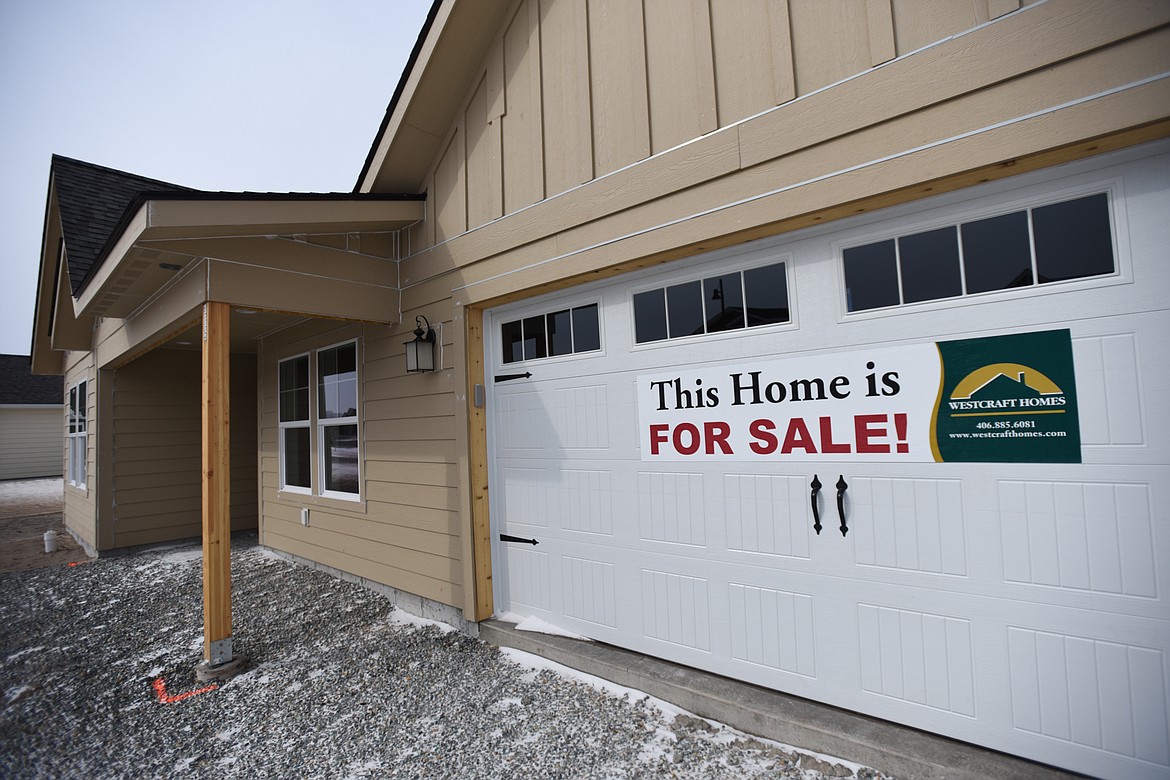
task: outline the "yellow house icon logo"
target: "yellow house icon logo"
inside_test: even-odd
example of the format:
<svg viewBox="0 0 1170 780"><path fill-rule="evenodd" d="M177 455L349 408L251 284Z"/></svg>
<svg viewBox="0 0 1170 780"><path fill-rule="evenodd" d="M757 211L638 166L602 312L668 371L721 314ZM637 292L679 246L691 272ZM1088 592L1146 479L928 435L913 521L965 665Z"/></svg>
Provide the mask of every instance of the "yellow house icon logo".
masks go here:
<svg viewBox="0 0 1170 780"><path fill-rule="evenodd" d="M959 382L951 393L948 404L952 416L991 416L1041 412L1046 411L1052 413L1062 412L1066 402L1065 393L1059 386L1043 373L1032 368L1018 363L996 363L984 366L970 373Z"/></svg>

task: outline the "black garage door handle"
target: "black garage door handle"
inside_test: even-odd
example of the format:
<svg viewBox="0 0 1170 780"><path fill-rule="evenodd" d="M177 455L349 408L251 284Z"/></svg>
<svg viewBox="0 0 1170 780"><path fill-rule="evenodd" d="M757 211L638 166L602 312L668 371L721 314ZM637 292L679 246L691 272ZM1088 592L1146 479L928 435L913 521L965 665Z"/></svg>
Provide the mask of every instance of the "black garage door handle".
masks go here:
<svg viewBox="0 0 1170 780"><path fill-rule="evenodd" d="M849 531L846 520L844 506L844 495L848 485L845 481L842 474L836 484L837 492L837 506L841 525L840 530L844 537Z"/></svg>
<svg viewBox="0 0 1170 780"><path fill-rule="evenodd" d="M813 527L817 535L819 535L823 527L820 521L818 503L818 495L822 485L815 473L813 479L810 484L811 490L811 506L814 519Z"/></svg>

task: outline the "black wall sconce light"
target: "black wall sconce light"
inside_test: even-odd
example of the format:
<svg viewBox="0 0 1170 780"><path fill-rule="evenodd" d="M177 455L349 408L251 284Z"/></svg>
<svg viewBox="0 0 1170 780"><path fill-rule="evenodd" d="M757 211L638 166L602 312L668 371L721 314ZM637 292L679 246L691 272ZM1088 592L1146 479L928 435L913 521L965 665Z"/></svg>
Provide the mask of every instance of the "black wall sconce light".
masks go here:
<svg viewBox="0 0 1170 780"><path fill-rule="evenodd" d="M416 317L416 327L413 340L404 342L406 359L406 369L408 373L432 372L436 370L435 359L435 349L436 335L434 330L425 316L420 315Z"/></svg>

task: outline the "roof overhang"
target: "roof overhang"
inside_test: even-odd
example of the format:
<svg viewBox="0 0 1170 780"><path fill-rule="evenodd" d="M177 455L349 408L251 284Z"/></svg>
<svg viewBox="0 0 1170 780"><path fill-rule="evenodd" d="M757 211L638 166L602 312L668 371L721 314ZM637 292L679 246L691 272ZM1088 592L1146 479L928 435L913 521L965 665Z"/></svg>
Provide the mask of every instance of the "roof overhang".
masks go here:
<svg viewBox="0 0 1170 780"><path fill-rule="evenodd" d="M395 260L394 233L424 218L425 202L415 199L276 197L235 196L210 198L153 198L145 201L130 215L103 262L95 270L74 302L76 317L125 317L149 300L190 263L204 258L279 270L291 265L309 277L365 280L394 273L393 278L382 279L391 286L397 287Z"/></svg>
<svg viewBox="0 0 1170 780"><path fill-rule="evenodd" d="M38 289L38 302L32 350L34 373L61 373L60 350L93 350L94 321L101 317L127 321L126 334L133 333L129 320L152 321L175 307L177 299L167 291L183 288L183 306L205 300L227 302L236 307L288 314L390 324L399 321L397 232L423 219L426 203L419 197L354 195L184 194L149 195L131 207L76 298L71 295L64 255L59 256L59 220L50 201Z"/></svg>
<svg viewBox="0 0 1170 780"><path fill-rule="evenodd" d="M356 192L422 192L425 188L425 179L433 160L438 158L457 113L467 98L466 85L475 86L477 74L513 4L511 0L437 0L397 87L355 188Z"/></svg>

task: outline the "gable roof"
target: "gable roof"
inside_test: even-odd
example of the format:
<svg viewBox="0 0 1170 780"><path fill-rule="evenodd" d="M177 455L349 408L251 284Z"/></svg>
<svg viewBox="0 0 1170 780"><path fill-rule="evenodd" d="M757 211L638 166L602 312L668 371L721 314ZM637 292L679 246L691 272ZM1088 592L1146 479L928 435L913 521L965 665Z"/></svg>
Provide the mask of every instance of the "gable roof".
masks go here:
<svg viewBox="0 0 1170 780"><path fill-rule="evenodd" d="M411 52L404 67L379 127L354 186L354 192L360 192L364 181L372 166L380 143L388 128L393 114L401 99L409 78L415 67L424 44L437 16L442 0L434 0L430 8Z"/></svg>
<svg viewBox="0 0 1170 780"><path fill-rule="evenodd" d="M62 232L67 254L71 291L75 297L82 288L107 245L115 236L131 204L146 194L185 192L195 192L189 188L54 154L51 165L51 177L60 215Z"/></svg>
<svg viewBox="0 0 1170 780"><path fill-rule="evenodd" d="M426 177L433 161L438 157L467 94L467 88L476 81L510 8L514 7L514 0L435 0L391 100L355 187L355 192L423 192L426 188Z"/></svg>
<svg viewBox="0 0 1170 780"><path fill-rule="evenodd" d="M64 396L63 376L34 376L31 372L31 360L29 356L21 355L0 354L0 405L62 404Z"/></svg>

